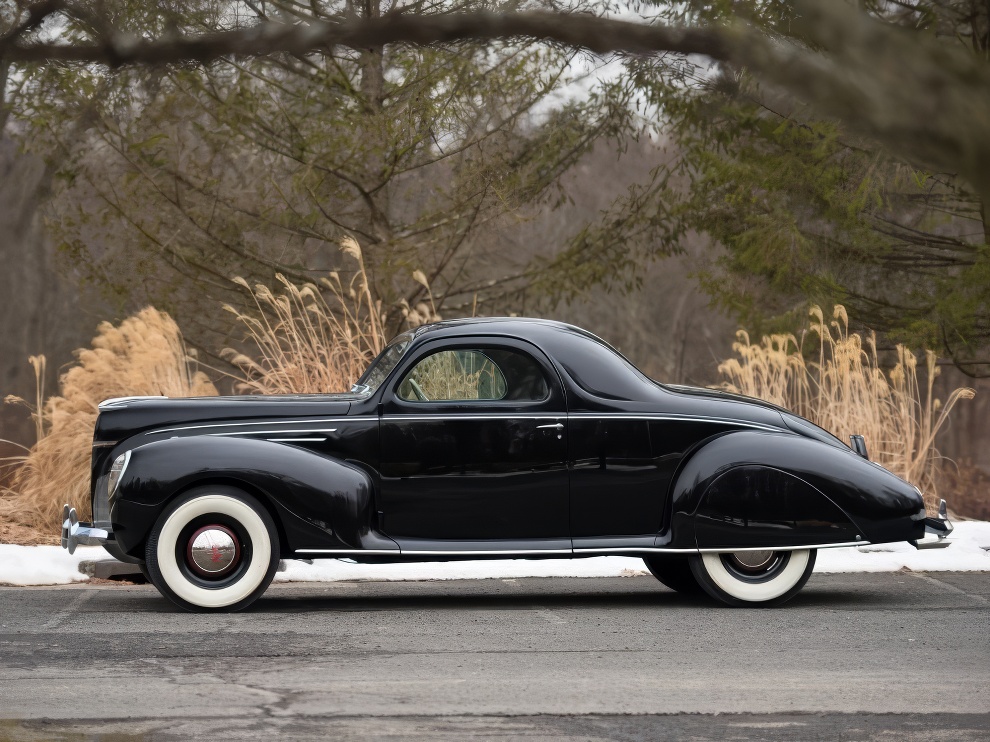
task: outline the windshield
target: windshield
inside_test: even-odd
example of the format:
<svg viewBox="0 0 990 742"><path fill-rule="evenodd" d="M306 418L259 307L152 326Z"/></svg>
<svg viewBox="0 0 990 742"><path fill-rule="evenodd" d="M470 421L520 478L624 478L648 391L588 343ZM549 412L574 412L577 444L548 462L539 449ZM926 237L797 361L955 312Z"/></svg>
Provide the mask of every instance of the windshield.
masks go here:
<svg viewBox="0 0 990 742"><path fill-rule="evenodd" d="M412 334L407 333L400 335L379 354L351 390L352 392L370 394L377 390L396 366L408 348L412 340Z"/></svg>

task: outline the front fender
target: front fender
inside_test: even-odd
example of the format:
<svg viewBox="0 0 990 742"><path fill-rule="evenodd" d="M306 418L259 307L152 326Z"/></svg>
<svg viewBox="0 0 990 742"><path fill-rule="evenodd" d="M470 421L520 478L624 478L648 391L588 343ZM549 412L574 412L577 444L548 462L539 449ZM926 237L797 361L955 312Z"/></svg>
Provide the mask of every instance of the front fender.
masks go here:
<svg viewBox="0 0 990 742"><path fill-rule="evenodd" d="M671 488L669 544L676 548L743 548L847 543L861 540L875 543L920 538L918 515L925 507L918 491L893 474L849 451L795 434L757 431L738 431L716 437L698 449L684 465Z"/></svg>
<svg viewBox="0 0 990 742"><path fill-rule="evenodd" d="M116 538L125 551L131 552L144 542L162 511L175 496L199 483L224 482L263 495L282 527L289 551L304 548L361 548L362 539L371 530L373 513L373 483L369 475L357 466L298 447L269 441L215 436L192 436L155 441L132 449L131 458L111 505L111 520Z"/></svg>

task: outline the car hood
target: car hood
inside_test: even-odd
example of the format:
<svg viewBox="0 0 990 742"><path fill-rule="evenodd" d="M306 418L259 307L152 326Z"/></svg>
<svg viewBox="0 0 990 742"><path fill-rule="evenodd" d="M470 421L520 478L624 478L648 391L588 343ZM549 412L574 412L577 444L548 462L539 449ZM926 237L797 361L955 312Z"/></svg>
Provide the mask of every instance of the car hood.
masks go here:
<svg viewBox="0 0 990 742"><path fill-rule="evenodd" d="M111 399L100 404L95 433L95 441L117 441L142 431L158 428L219 421L276 418L303 419L309 417L340 416L349 414L352 402L366 399L365 395L346 393L315 395L263 395L178 398L156 397L130 397Z"/></svg>

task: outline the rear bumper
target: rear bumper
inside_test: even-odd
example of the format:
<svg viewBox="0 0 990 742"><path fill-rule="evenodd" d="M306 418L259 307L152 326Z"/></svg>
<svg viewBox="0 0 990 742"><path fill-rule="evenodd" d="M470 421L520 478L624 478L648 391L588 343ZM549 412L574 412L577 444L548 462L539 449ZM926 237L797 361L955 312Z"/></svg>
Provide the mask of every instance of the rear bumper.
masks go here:
<svg viewBox="0 0 990 742"><path fill-rule="evenodd" d="M925 518L923 522L925 527L925 534L923 538L909 542L918 549L946 548L951 544L945 540L954 529L947 517L947 509L945 499L940 501L938 515L933 518Z"/></svg>
<svg viewBox="0 0 990 742"><path fill-rule="evenodd" d="M78 545L104 545L113 540L112 529L96 527L89 523L80 522L75 509L66 504L63 508L63 520L61 536L61 545L72 555Z"/></svg>

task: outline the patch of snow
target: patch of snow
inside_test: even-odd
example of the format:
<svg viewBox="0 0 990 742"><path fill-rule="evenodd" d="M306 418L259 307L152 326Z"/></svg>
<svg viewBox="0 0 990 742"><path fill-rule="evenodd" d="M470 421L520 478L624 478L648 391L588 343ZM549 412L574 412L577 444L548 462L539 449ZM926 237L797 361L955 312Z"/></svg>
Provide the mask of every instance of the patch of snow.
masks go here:
<svg viewBox="0 0 990 742"><path fill-rule="evenodd" d="M597 577L648 575L640 558L607 556L575 559L531 560L517 559L365 565L333 560L318 560L312 565L292 560L287 561L287 570L276 575L277 582L374 580L383 581L474 579L509 579L529 577ZM922 572L953 571L990 571L990 521L956 521L949 548L918 551L908 543L899 543L819 550L815 569L816 573L884 572L906 569ZM0 584L23 586L30 585L53 585L87 581L88 577L78 572L79 562L86 560L108 558L102 547L79 547L73 556L58 546L26 546L0 545Z"/></svg>
<svg viewBox="0 0 990 742"><path fill-rule="evenodd" d="M0 544L0 585L30 586L35 585L56 585L87 581L89 577L79 572L79 565L81 561L108 558L107 552L100 546L78 547L72 555L60 546L43 545L39 546L24 546Z"/></svg>
<svg viewBox="0 0 990 742"><path fill-rule="evenodd" d="M426 562L374 565L349 563L336 560L316 560L313 565L291 560L286 562L287 570L276 575L276 581L338 581L371 580L384 581L478 579L541 577L593 577L634 576L648 573L641 558L607 556L573 559L550 559L542 560L508 559L442 562Z"/></svg>
<svg viewBox="0 0 990 742"><path fill-rule="evenodd" d="M956 571L990 571L990 522L976 521L953 522L954 530L947 540L952 544L946 548L918 550L906 542L870 545L852 548L824 549L818 551L815 569L816 573L882 572L906 569L921 572Z"/></svg>

